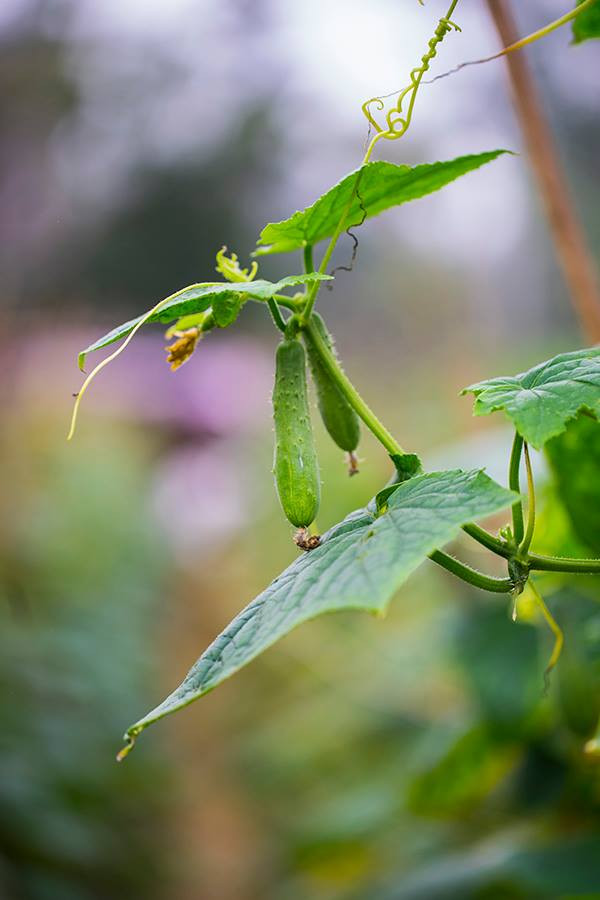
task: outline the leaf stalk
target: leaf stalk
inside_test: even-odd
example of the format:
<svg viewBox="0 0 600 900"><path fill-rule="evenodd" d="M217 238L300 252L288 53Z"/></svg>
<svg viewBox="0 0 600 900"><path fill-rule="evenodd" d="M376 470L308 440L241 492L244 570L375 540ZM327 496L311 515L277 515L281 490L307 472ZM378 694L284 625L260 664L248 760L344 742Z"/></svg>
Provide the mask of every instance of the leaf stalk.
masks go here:
<svg viewBox="0 0 600 900"><path fill-rule="evenodd" d="M523 445L523 439L518 432L515 432L512 448L509 466L509 488L520 495L520 468ZM520 545L524 537L524 521L522 503L520 498L512 507L513 534L516 544Z"/></svg>
<svg viewBox="0 0 600 900"><path fill-rule="evenodd" d="M428 558L465 582L480 589L495 593L510 593L513 589L512 579L489 576L472 567L441 550L435 550Z"/></svg>

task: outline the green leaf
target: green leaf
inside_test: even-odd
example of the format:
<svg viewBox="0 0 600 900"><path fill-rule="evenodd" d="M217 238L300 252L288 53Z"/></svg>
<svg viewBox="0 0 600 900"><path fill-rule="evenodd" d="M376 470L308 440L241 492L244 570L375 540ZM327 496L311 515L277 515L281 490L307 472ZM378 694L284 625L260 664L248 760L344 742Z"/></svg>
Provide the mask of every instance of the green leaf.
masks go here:
<svg viewBox="0 0 600 900"><path fill-rule="evenodd" d="M554 473L557 492L569 516L574 531L578 538L596 554L600 554L600 423L587 416L580 416L571 422L562 434L548 442L545 449Z"/></svg>
<svg viewBox="0 0 600 900"><path fill-rule="evenodd" d="M413 453L404 453L402 454L390 454L390 458L394 465L395 471L392 477L388 483L375 497L368 508L374 508L378 516L382 514L387 508L389 498L396 490L400 483L402 483L423 472L421 460L419 456Z"/></svg>
<svg viewBox="0 0 600 900"><path fill-rule="evenodd" d="M225 328L229 326L235 322L241 310L244 300L241 294L228 291L222 293L215 297L212 303L212 309L214 317L218 327Z"/></svg>
<svg viewBox="0 0 600 900"><path fill-rule="evenodd" d="M498 410L504 411L522 437L535 448L540 449L546 442L564 431L569 420L575 417L580 410L586 409L596 416L600 410L600 348L596 347L561 354L514 377L499 377L474 384L464 389L463 394L470 392L475 394L474 415L486 415Z"/></svg>
<svg viewBox="0 0 600 900"><path fill-rule="evenodd" d="M422 473L422 464L419 456L413 453L404 453L400 454L390 454L390 458L395 467L396 471L395 477L397 482L402 482Z"/></svg>
<svg viewBox="0 0 600 900"><path fill-rule="evenodd" d="M166 299L164 305L148 318L149 323L159 322L167 324L181 317L204 311L212 306L219 326L224 327L234 321L243 302L248 298L266 300L285 289L320 280L330 280L331 276L323 275L319 273L309 273L296 276L289 276L275 283L262 280L236 283L223 282L201 283L184 288ZM115 328L80 352L78 359L79 367L83 370L87 354L105 347L127 336L147 314L143 314Z"/></svg>
<svg viewBox="0 0 600 900"><path fill-rule="evenodd" d="M383 161L372 162L351 173L317 200L313 205L280 222L268 224L261 233L255 255L292 251L331 237L338 226L342 215L356 190L346 218L347 227L353 227L389 208L417 199L436 191L463 175L476 169L509 151L498 150L475 155L464 156L450 161L422 165L412 168L406 165L397 165Z"/></svg>
<svg viewBox="0 0 600 900"><path fill-rule="evenodd" d="M326 613L344 609L360 609L382 614L399 587L433 550L453 539L466 521L499 511L514 501L514 494L498 485L480 470L466 472L455 470L416 476L400 485L389 499L387 513L378 517L369 508L356 510L325 534L319 547L299 557L261 594L235 618L198 660L179 687L161 704L128 730L126 737L130 743L148 725L185 706L213 689L301 623Z"/></svg>
<svg viewBox="0 0 600 900"><path fill-rule="evenodd" d="M592 6L578 15L573 22L573 34L575 43L580 43L587 39L600 38L600 0L598 0ZM582 4L583 0L578 0L577 6Z"/></svg>

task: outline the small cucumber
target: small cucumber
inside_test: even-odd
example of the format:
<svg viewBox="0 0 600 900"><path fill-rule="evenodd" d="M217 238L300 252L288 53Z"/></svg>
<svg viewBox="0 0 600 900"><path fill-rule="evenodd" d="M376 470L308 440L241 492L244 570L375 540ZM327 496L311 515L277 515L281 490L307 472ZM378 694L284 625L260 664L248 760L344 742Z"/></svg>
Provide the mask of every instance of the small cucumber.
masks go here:
<svg viewBox="0 0 600 900"><path fill-rule="evenodd" d="M360 425L358 417L325 368L314 345L310 332L306 331L304 333L312 376L316 387L318 404L323 422L332 439L341 449L351 453L356 450L360 439ZM335 349L333 339L327 329L323 320L319 314L313 313L312 320L320 335L330 350L335 354Z"/></svg>
<svg viewBox="0 0 600 900"><path fill-rule="evenodd" d="M274 474L280 502L287 519L299 529L311 525L317 514L320 502L320 478L310 416L306 376L306 354L303 346L298 339L285 339L279 346L276 353L276 369L273 396L273 407L275 430Z"/></svg>

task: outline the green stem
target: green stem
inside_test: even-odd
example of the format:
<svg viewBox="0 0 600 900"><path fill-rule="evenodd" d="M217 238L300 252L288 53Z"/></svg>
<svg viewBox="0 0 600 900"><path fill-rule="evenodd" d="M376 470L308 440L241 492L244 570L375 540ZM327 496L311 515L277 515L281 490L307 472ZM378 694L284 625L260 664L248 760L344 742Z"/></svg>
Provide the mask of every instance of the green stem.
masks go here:
<svg viewBox="0 0 600 900"><path fill-rule="evenodd" d="M302 307L303 299L295 299L279 294L275 294L273 298L280 307L286 308L294 312L298 312ZM260 300L256 301L261 303L265 301Z"/></svg>
<svg viewBox="0 0 600 900"><path fill-rule="evenodd" d="M519 475L520 471L521 456L523 447L523 440L519 433L515 432L510 461L509 470L509 488L520 495L520 479ZM520 498L512 507L513 534L515 542L518 546L524 538L524 524L522 502Z"/></svg>
<svg viewBox="0 0 600 900"><path fill-rule="evenodd" d="M589 8L597 0L583 0L577 7L569 12L533 33L519 40L504 49L491 59L500 57L521 49L547 36L557 29L567 24L574 19L587 8Z"/></svg>
<svg viewBox="0 0 600 900"><path fill-rule="evenodd" d="M535 493L532 469L531 464L529 450L527 443L525 441L524 446L524 453L526 466L528 489L528 503L527 526L526 532L522 542L519 547L519 556L526 558L532 541L535 527L536 510L535 503Z"/></svg>
<svg viewBox="0 0 600 900"><path fill-rule="evenodd" d="M281 332L285 333L286 329L286 324L281 314L277 301L272 297L267 300L267 302L271 315L276 326Z"/></svg>
<svg viewBox="0 0 600 900"><path fill-rule="evenodd" d="M365 402L341 368L340 364L323 339L313 322L309 320L305 327L310 334L312 343L328 373L359 417L390 454L395 455L401 455L405 452L376 416Z"/></svg>
<svg viewBox="0 0 600 900"><path fill-rule="evenodd" d="M307 274L315 271L314 267L313 250L313 245L308 244L304 246L303 256L304 254L304 267Z"/></svg>
<svg viewBox="0 0 600 900"><path fill-rule="evenodd" d="M467 583L476 587L494 593L508 593L514 588L510 578L498 578L486 575L458 560L454 557L440 550L436 550L428 557L433 561L454 575L458 577Z"/></svg>
<svg viewBox="0 0 600 900"><path fill-rule="evenodd" d="M508 558L511 554L511 550L507 547L506 543L495 537L486 530L474 523L468 523L463 526L463 531L479 543L496 554L504 558Z"/></svg>
<svg viewBox="0 0 600 900"><path fill-rule="evenodd" d="M528 562L532 570L579 574L600 574L600 559L581 559L546 556L530 553L528 556Z"/></svg>

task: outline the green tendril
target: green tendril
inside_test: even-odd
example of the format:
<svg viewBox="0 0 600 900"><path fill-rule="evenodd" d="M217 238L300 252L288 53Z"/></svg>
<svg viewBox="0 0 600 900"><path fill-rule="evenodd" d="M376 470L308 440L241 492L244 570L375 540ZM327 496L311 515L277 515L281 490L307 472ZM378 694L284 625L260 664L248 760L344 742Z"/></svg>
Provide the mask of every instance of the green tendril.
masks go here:
<svg viewBox="0 0 600 900"><path fill-rule="evenodd" d="M421 65L413 69L410 73L410 83L398 92L387 95L374 97L364 103L361 108L370 125L376 132L368 151L368 157L372 149L379 139L397 140L405 134L411 124L416 96L422 80L437 54L439 45L450 31L461 31L460 27L450 19L459 0L453 0L446 15L440 19L433 36L428 43L428 50L421 59ZM374 104L381 113L385 108L384 99L399 93L398 99L395 105L385 116L386 127L380 125L371 111L370 107ZM409 96L408 107L405 114L403 110L404 102Z"/></svg>

